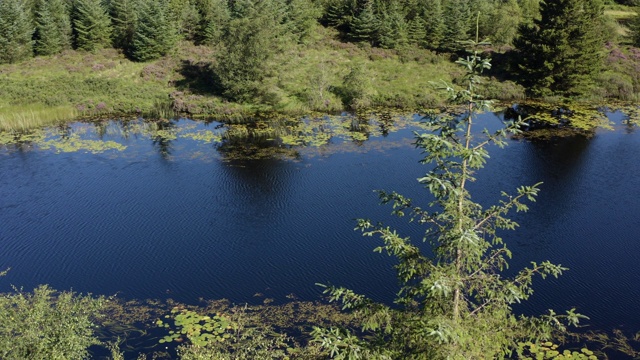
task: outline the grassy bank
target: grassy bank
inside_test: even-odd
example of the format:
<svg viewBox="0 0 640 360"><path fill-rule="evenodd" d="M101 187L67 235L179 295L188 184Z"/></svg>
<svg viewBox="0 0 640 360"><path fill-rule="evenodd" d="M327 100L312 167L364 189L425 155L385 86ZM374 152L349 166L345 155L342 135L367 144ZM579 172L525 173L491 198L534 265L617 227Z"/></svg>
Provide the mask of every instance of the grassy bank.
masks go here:
<svg viewBox="0 0 640 360"><path fill-rule="evenodd" d="M440 106L446 101L433 82L459 83L463 75L452 60L458 56L411 47L389 50L341 41L335 29L319 27L307 44L290 47L276 56L271 65L272 71L265 81L272 97L257 104L242 104L229 102L222 97L212 69L220 53L218 49L184 42L170 55L151 62L133 62L114 49L99 50L94 53L70 50L56 56L38 57L16 64L0 65L0 130L24 130L76 119L88 119L96 117L137 116L164 118L182 114L192 117L215 117L221 119L242 119L273 112L294 115L316 112L329 113L351 108L393 108L408 112ZM597 79L598 84L588 100L601 104L616 100L632 102L639 98L636 90L640 83L638 67L639 50L624 44L607 43L606 69ZM485 97L508 101L522 101L525 89L511 81L501 81L492 77L485 79L483 90ZM629 9L610 9L610 18L630 16ZM344 79L357 71L358 80L350 85ZM498 69L505 66L498 60L493 64ZM499 69L494 75L504 78ZM624 32L623 25L615 31Z"/></svg>
<svg viewBox="0 0 640 360"><path fill-rule="evenodd" d="M274 90L275 99L259 104L240 104L227 102L218 94L211 67L216 61L217 49L184 42L173 54L152 62L140 63L131 61L113 49L94 52L67 51L57 56L39 57L18 64L0 65L0 130L22 130L74 119L125 114L157 116L161 117L174 112L196 116L214 116L222 118L250 116L259 113L275 111L290 114L301 114L315 111L326 112L340 111L348 107L343 94L351 89L345 89L344 78L355 68L360 68L362 87L357 106L362 107L374 107L378 106L411 110L437 106L443 103L444 99L431 82L443 80L454 83L461 75L447 55L436 54L428 50L409 48L402 50L385 50L338 41L335 30L321 28L307 44L291 48L274 59L273 75L266 80ZM522 97L523 90L512 83L502 84L495 81L488 84L492 92L510 97Z"/></svg>

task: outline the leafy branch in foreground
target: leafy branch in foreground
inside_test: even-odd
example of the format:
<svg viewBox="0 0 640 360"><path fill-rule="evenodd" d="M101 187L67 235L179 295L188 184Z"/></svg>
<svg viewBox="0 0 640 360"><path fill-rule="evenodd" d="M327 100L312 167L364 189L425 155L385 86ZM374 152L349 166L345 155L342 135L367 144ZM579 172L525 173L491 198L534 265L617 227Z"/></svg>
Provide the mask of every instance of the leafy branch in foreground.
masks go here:
<svg viewBox="0 0 640 360"><path fill-rule="evenodd" d="M500 235L504 230L513 230L519 225L505 216L511 211L528 211L525 201L535 201L540 184L519 187L513 196L503 192L498 204L485 208L473 201L467 185L475 180L475 172L483 167L489 157L487 149L489 145L505 146L507 135L520 133L521 119L506 124L505 128L491 133L486 129L479 134L472 131L479 113L491 108L491 101L483 99L477 92L482 72L490 68L490 60L481 57L477 48L485 44L476 40L464 44L474 49L466 58L456 61L466 69L466 87L459 90L447 84L443 87L453 101L465 105L465 113L455 117L435 115L425 118L428 132L415 134L415 145L425 153L422 163L436 165L425 176L418 179L435 198L426 209L416 205L413 201L395 192L378 191L381 203L392 205L394 216L404 216L426 226L424 240L432 246L431 256L426 255L406 237L402 237L392 228L363 219L359 220L356 229L361 230L364 236L378 236L383 242L375 251L386 253L398 259L395 268L401 287L395 300L396 307L376 303L348 289L329 286L324 291L332 301L342 302L344 309L352 310L361 320L361 328L356 333L346 329L314 329L313 338L331 357L341 359L442 359L503 358L522 353L523 343L536 343L553 339L567 331L567 325L576 325L584 316L571 310L562 316L551 310L545 316L531 317L514 314L512 306L529 298L533 292L532 283L534 276L560 276L567 268L549 262L533 263L510 278L503 275L511 254Z"/></svg>

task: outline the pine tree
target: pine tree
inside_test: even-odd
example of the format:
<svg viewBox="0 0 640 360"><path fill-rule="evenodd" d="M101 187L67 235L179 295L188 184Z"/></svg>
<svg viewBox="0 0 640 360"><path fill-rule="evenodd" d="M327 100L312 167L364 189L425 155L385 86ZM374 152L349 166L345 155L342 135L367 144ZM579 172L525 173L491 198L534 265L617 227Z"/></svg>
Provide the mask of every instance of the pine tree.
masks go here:
<svg viewBox="0 0 640 360"><path fill-rule="evenodd" d="M196 7L199 13L200 22L196 36L197 42L209 45L217 44L221 41L223 30L227 25L230 19L230 13L227 1L225 0L200 0L196 3Z"/></svg>
<svg viewBox="0 0 640 360"><path fill-rule="evenodd" d="M469 22L471 18L471 15L467 0L446 0L443 14L444 18L444 29L441 47L442 48L449 51L455 51L461 49L461 42L469 39L468 33L469 29Z"/></svg>
<svg viewBox="0 0 640 360"><path fill-rule="evenodd" d="M71 25L70 14L63 0L41 0L38 4L36 12L36 22L35 43L34 48L37 55L51 55L59 53L63 50L71 47Z"/></svg>
<svg viewBox="0 0 640 360"><path fill-rule="evenodd" d="M464 89L457 89L451 84L443 84L453 101L464 104L465 113L454 117L433 114L425 119L427 131L416 135L415 144L426 156L421 162L434 167L418 180L431 194L432 200L427 207L422 207L412 200L395 192L378 191L381 203L392 205L394 216L408 217L410 222L426 227L423 239L432 249L425 254L423 245L415 244L390 227L367 219L359 219L357 227L366 237L379 237L379 245L374 251L395 257L394 269L401 287L392 306L375 302L349 289L329 286L324 291L332 301L338 301L361 322L357 335L345 328L313 329L313 340L337 359L412 359L416 360L463 359L508 359L518 351L519 343L544 341L566 333L566 324L577 324L583 316L570 309L564 316L551 311L541 317L531 317L515 314L512 306L528 299L533 291L531 286L534 275L558 277L566 269L550 262L534 263L511 276L504 273L511 254L500 235L516 228L517 224L505 216L511 211L527 211L526 200L534 201L539 184L519 187L513 195L506 194L493 206L486 208L472 200L470 184L475 181L475 174L489 158L488 144L505 146L507 133L518 134L521 120L493 133L472 131L479 111L490 109L491 101L483 99L477 95L479 75L492 65L476 51L457 62L467 70Z"/></svg>
<svg viewBox="0 0 640 360"><path fill-rule="evenodd" d="M22 0L0 0L0 63L14 63L33 56L33 44L32 37L35 30L25 10L25 6Z"/></svg>
<svg viewBox="0 0 640 360"><path fill-rule="evenodd" d="M288 0L285 15L285 22L290 32L295 38L296 42L303 42L309 38L321 15L321 11L317 4L310 0Z"/></svg>
<svg viewBox="0 0 640 360"><path fill-rule="evenodd" d="M540 18L540 0L518 0L518 4L522 12L523 22L527 24L532 24L534 20Z"/></svg>
<svg viewBox="0 0 640 360"><path fill-rule="evenodd" d="M522 12L516 0L507 0L494 10L487 22L493 25L486 35L494 45L509 45L518 33L518 27L522 20Z"/></svg>
<svg viewBox="0 0 640 360"><path fill-rule="evenodd" d="M637 14L631 22L630 27L632 32L632 36L633 42L635 47L640 47L640 7L636 9L636 14Z"/></svg>
<svg viewBox="0 0 640 360"><path fill-rule="evenodd" d="M378 33L378 42L382 48L399 48L406 45L409 41L408 36L408 26L402 13L397 6L390 6L380 17Z"/></svg>
<svg viewBox="0 0 640 360"><path fill-rule="evenodd" d="M193 40L198 30L198 25L200 22L199 16L200 16L195 4L195 0L168 0L166 4L168 8L167 16L174 25L178 31L178 34L183 38Z"/></svg>
<svg viewBox="0 0 640 360"><path fill-rule="evenodd" d="M124 52L130 55L133 41L133 37L137 20L137 10L139 6L139 0L111 0L111 11L110 11L113 29L112 35L114 47L124 50Z"/></svg>
<svg viewBox="0 0 640 360"><path fill-rule="evenodd" d="M556 0L541 2L540 19L535 19L533 25L522 25L519 30L519 37L513 42L519 54L518 59L522 82L532 94L539 96L555 94L568 96L581 95L588 91L594 82L594 78L602 69L604 44L603 23L603 0Z"/></svg>
<svg viewBox="0 0 640 360"><path fill-rule="evenodd" d="M376 36L378 32L380 23L373 11L373 6L370 4L364 8L353 20L350 27L350 37L357 42L366 42L372 45L374 45L376 41Z"/></svg>
<svg viewBox="0 0 640 360"><path fill-rule="evenodd" d="M425 40L427 44L427 47L434 49L439 48L444 37L445 27L443 13L443 9L441 0L422 0L421 6L423 10L420 16L421 16L425 23L425 28L426 36Z"/></svg>
<svg viewBox="0 0 640 360"><path fill-rule="evenodd" d="M176 24L170 21L168 10L168 4L167 0L141 0L139 6L137 15L138 19L132 41L132 56L137 60L142 61L146 61L158 58L166 54L173 49L178 39L178 32L175 26Z"/></svg>
<svg viewBox="0 0 640 360"><path fill-rule="evenodd" d="M418 16L409 21L408 26L408 38L411 43L421 47L427 46L426 37L426 24L422 17Z"/></svg>
<svg viewBox="0 0 640 360"><path fill-rule="evenodd" d="M75 44L78 49L92 51L110 46L111 42L111 22L108 14L106 10L103 6L101 0L75 0L73 14L73 24L75 36Z"/></svg>
<svg viewBox="0 0 640 360"><path fill-rule="evenodd" d="M345 20L345 8L343 0L331 0L326 6L322 20L326 24L330 26L334 27L340 30L344 30Z"/></svg>
<svg viewBox="0 0 640 360"><path fill-rule="evenodd" d="M272 60L285 41L283 21L282 3L276 0L265 0L258 2L236 2L237 6L232 7L232 18L223 35L223 43L226 49L221 55L215 70L223 95L230 100L241 102L264 100L268 102L272 102L270 89L265 81L274 71ZM234 16L242 13L241 17Z"/></svg>

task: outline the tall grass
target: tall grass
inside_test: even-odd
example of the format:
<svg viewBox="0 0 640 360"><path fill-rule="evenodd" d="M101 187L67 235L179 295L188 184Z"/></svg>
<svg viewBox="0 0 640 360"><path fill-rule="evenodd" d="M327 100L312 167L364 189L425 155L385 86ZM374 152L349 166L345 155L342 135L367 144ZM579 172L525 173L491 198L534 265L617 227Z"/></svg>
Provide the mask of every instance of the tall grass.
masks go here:
<svg viewBox="0 0 640 360"><path fill-rule="evenodd" d="M0 108L0 131L23 131L31 129L60 123L78 117L78 112L76 108L67 106L49 107L42 105L35 105L26 107L22 106L6 107Z"/></svg>

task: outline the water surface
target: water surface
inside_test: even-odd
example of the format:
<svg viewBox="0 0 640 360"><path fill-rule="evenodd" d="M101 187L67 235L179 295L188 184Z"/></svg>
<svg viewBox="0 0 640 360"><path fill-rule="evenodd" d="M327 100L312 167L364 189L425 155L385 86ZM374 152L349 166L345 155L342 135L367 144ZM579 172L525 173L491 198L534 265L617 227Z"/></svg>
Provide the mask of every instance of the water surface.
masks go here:
<svg viewBox="0 0 640 360"><path fill-rule="evenodd" d="M9 291L11 284L29 289L44 282L56 288L133 298L169 298L194 303L200 298L228 298L235 302L256 301L257 292L283 302L289 294L311 301L322 296L317 282L343 285L382 301L391 302L397 289L390 257L371 252L377 241L354 232L355 218L363 217L387 222L418 241L424 229L389 216L390 208L379 206L374 189L395 190L426 204L430 195L415 181L429 169L418 162L422 155L412 146L412 118L398 119L386 128L378 121L364 121L347 117L334 119L331 126L323 127L307 119L306 126L252 140L255 146L238 148L231 140L221 142L223 127L217 123L208 124L182 119L154 126L116 121L97 124L75 123L63 128L43 130L34 141L0 147L0 265L13 268L0 283L0 290ZM640 330L640 204L638 200L640 173L636 155L640 152L640 134L621 124L622 114L612 113L615 131L600 131L591 139L579 137L541 141L510 140L507 149L491 148L491 159L472 188L476 201L492 205L502 190L512 191L518 186L544 182L540 196L529 213L514 215L521 228L504 236L514 254L511 269L518 269L533 261L551 260L572 269L557 280L535 281L536 294L519 311L539 313L551 307L559 311L574 307L591 318L591 327ZM500 126L500 117L489 113L481 118L489 128ZM298 141L286 136L298 134Z"/></svg>

